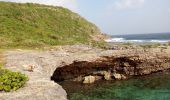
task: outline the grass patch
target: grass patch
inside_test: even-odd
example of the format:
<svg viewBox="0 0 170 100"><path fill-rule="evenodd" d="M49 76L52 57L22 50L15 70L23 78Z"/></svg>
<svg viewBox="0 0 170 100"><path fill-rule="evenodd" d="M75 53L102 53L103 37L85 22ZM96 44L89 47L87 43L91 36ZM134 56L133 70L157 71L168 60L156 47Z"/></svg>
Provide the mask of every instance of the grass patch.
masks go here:
<svg viewBox="0 0 170 100"><path fill-rule="evenodd" d="M95 43L92 37L93 36L97 34L100 34L100 30L93 24L89 22L77 14L72 12L69 10L61 7L45 6L46 5L32 4L29 3L25 4L14 3L4 2L0 2L0 33L0 48L31 48L40 48L48 46L64 45L81 44L88 44Z"/></svg>
<svg viewBox="0 0 170 100"><path fill-rule="evenodd" d="M1 50L0 51L0 68L2 68L2 67L5 63L5 59Z"/></svg>

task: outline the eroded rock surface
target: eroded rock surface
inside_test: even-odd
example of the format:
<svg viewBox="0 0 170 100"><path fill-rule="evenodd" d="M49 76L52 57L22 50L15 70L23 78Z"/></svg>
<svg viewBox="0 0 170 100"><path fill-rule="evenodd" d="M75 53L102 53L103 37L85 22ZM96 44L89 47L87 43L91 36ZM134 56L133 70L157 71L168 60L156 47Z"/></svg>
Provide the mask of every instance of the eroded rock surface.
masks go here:
<svg viewBox="0 0 170 100"><path fill-rule="evenodd" d="M84 77L84 81L83 82L84 84L93 83L95 82L95 77L90 75L91 76L88 76Z"/></svg>
<svg viewBox="0 0 170 100"><path fill-rule="evenodd" d="M10 92L8 93L0 92L0 100L67 100L67 94L65 90L58 84L51 80L51 76L52 76L56 68L72 63L75 60L92 60L96 58L97 57L94 52L96 52L101 51L96 49L94 50L90 50L93 49L87 46L64 46L62 47L60 46L50 50L41 51L25 50L12 50L4 52L4 57L5 55L6 61L5 68L10 69L10 70L20 72L25 74L29 76L29 80L24 87L16 91Z"/></svg>
<svg viewBox="0 0 170 100"><path fill-rule="evenodd" d="M127 79L127 76L133 76L144 75L152 73L166 70L170 69L170 54L169 49L164 49L164 50L157 48L153 48L155 49L146 49L148 50L143 49L139 49L121 50L116 50L104 51L100 53L100 58L99 58L94 61L74 61L72 64L66 65L56 69L52 77L52 80L54 80L57 82L63 81L66 80L71 80L76 78L80 76L85 77L89 76L89 75L93 76L97 75L99 76L103 76L103 79L107 80L111 80L110 77L112 77L118 80L125 79Z"/></svg>
<svg viewBox="0 0 170 100"><path fill-rule="evenodd" d="M0 100L67 100L67 95L65 91L61 86L54 82L49 79L51 78L56 81L60 81L73 79L77 78L77 80L82 81L84 80L83 77L88 76L94 76L96 80L103 79L103 75L106 75L106 79L110 77L110 76L103 73L104 71L114 73L120 74L125 76L124 78L129 75L142 75L160 71L170 69L170 48L162 49L158 48L152 49L138 49L116 50L105 50L93 48L86 46L63 46L65 47L60 47L45 51L38 51L18 50L8 51L4 53L6 57L6 64L5 68L15 71L19 71L29 76L29 80L24 87L14 92L6 93L0 92ZM28 71L29 67L27 66L25 71L24 65L34 65L34 70Z"/></svg>

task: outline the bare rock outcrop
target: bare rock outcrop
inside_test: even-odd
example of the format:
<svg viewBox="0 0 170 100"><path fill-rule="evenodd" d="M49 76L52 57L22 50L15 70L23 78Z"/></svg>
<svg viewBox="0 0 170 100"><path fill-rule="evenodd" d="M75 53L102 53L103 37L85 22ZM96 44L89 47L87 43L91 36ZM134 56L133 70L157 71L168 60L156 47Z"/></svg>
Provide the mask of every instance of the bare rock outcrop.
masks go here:
<svg viewBox="0 0 170 100"><path fill-rule="evenodd" d="M5 60L6 63L4 67L13 71L20 72L25 74L29 77L29 81L24 85L24 87L16 91L10 92L8 93L0 92L0 100L67 100L67 94L65 90L61 86L50 79L54 72L56 68L60 67L64 65L67 65L71 63L75 60L91 60L91 61L99 57L94 53L100 51L99 49L92 49L91 47L87 46L80 46L76 45L74 46L59 46L54 48L50 50L41 51L29 50L20 50L22 49L14 50L9 50L5 52L4 53Z"/></svg>
<svg viewBox="0 0 170 100"><path fill-rule="evenodd" d="M84 79L83 83L86 84L90 84L95 82L95 77L90 75L91 76L88 76L84 77Z"/></svg>
<svg viewBox="0 0 170 100"><path fill-rule="evenodd" d="M29 76L29 80L24 87L16 91L8 93L0 93L0 99L3 100L67 100L67 94L63 88L59 84L55 83L61 81L68 80L72 80L76 79L82 82L86 76L91 76L95 77L95 81L101 79L110 80L110 78L114 79L113 73L120 74L121 79L126 79L130 76L146 75L152 73L166 70L170 69L170 48L168 47L165 49L158 48L150 49L140 49L142 48L137 49L117 50L105 50L94 48L87 46L80 46L67 46L51 49L53 50L42 51L14 50L5 52L6 63L5 68L15 71L18 71L25 74ZM30 65L33 67L25 66L26 68L22 65ZM50 78L55 81L51 81Z"/></svg>
<svg viewBox="0 0 170 100"><path fill-rule="evenodd" d="M140 49L122 50L116 51L118 50L112 50L104 51L100 53L100 58L98 58L94 61L75 61L72 63L68 65L66 65L56 69L51 79L57 82L66 80L70 80L75 78L81 75L82 76L87 76L91 75L94 76L96 75L101 76L104 78L102 79L111 80L111 77L113 77L118 80L125 79L127 79L129 75L130 76L137 76L149 74L153 73L170 69L170 53L169 49L162 50L158 48L153 48L155 49L146 49L148 50Z"/></svg>

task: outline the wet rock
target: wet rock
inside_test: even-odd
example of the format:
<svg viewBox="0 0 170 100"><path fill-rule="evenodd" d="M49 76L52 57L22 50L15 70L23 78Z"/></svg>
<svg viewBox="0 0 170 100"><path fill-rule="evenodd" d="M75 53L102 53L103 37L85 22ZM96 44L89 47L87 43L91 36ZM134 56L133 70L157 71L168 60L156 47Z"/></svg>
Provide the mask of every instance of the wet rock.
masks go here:
<svg viewBox="0 0 170 100"><path fill-rule="evenodd" d="M91 76L86 76L84 79L83 83L86 84L90 84L95 82L95 77L90 75Z"/></svg>

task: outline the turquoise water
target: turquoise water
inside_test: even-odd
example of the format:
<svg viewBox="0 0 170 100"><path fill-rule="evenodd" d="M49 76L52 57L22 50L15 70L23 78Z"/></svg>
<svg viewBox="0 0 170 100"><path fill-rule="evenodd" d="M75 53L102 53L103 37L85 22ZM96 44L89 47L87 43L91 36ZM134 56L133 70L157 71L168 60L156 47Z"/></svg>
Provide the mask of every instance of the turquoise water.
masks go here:
<svg viewBox="0 0 170 100"><path fill-rule="evenodd" d="M170 100L170 74L153 74L155 75L151 75L140 77L135 77L128 80L107 82L99 82L95 84L91 85L83 85L77 84L71 85L71 88L68 88L67 85L63 85L64 89L65 88L69 95L69 99L72 100ZM69 90L70 89L72 90Z"/></svg>

